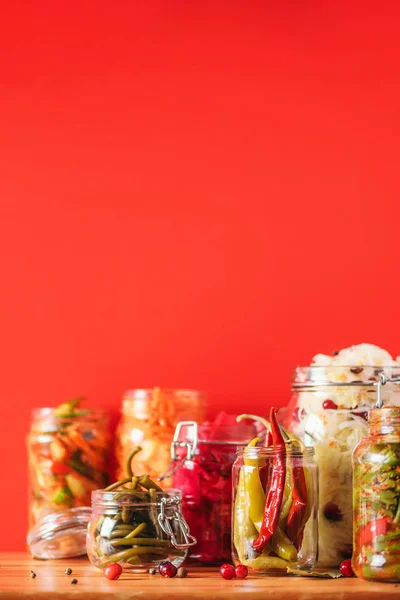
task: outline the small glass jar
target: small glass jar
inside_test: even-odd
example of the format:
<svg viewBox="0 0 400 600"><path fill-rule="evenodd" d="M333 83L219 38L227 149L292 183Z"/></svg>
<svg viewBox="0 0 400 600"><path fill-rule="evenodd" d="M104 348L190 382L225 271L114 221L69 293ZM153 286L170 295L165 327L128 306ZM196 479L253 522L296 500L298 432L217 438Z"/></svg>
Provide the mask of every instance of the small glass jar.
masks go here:
<svg viewBox="0 0 400 600"><path fill-rule="evenodd" d="M301 438L307 446L314 446L319 473L319 550L318 567L337 567L345 559L352 558L352 452L359 441L366 436L368 431L367 414L377 401L377 389L381 376L394 377L400 374L400 366L365 366L357 364L346 366L335 365L299 367L295 371L293 380L292 397L284 419L285 427ZM400 385L389 381L382 389L384 402L388 405L400 405Z"/></svg>
<svg viewBox="0 0 400 600"><path fill-rule="evenodd" d="M400 407L385 407L369 410L369 435L358 444L353 453L353 486L354 526L352 568L357 576L364 579L394 582L400 581Z"/></svg>
<svg viewBox="0 0 400 600"><path fill-rule="evenodd" d="M200 420L204 417L205 405L204 395L200 392L193 390L165 389L156 388L152 389L134 389L126 392L123 398L121 418L117 428L116 439L117 479L123 479L126 475L126 464L127 458L133 447L139 446L143 449L132 461L133 472L147 473L152 479L157 479L160 473L164 473L169 463L170 445L176 425L182 420Z"/></svg>
<svg viewBox="0 0 400 600"><path fill-rule="evenodd" d="M318 498L317 469L314 459L314 449L306 447L303 452L288 447L283 451L284 477L284 490L276 527L272 526L275 531L264 546L257 551L254 546L262 527L266 498L274 490L278 457L282 460L282 451L269 447L248 447L244 449L238 448L236 461L233 467L233 481L234 489L233 510L232 557L235 565L244 564L252 574L285 575L289 569L307 571L312 570L316 563L317 558L318 530L317 517ZM299 503L296 499L296 490L298 490L297 498L302 498L304 503Z"/></svg>
<svg viewBox="0 0 400 600"><path fill-rule="evenodd" d="M152 501L140 499L143 494L126 490L111 491L97 490L92 493L92 513L87 534L87 550L89 558L93 565L101 569L112 563L118 563L126 570L142 572L154 567L158 567L161 562L168 561L179 567L187 556L187 548L197 542L190 534L188 526L182 516L179 492L172 490L168 492L154 492Z"/></svg>
<svg viewBox="0 0 400 600"><path fill-rule="evenodd" d="M45 516L52 513L90 505L91 492L108 484L109 447L108 417L103 411L88 409L75 409L61 417L57 415L57 409L42 408L33 410L31 426L27 441L30 488L29 521L30 527L39 525Z"/></svg>
<svg viewBox="0 0 400 600"><path fill-rule="evenodd" d="M231 548L232 467L236 457L236 447L240 445L245 446L254 434L254 426L237 423L226 425L218 425L211 423L206 423L199 426L196 422L181 422L177 427L171 449L173 458L172 465L176 465L173 471L172 486L181 490L183 512L193 534L197 540L197 544L189 550L188 560L197 564L210 565L221 564L230 560Z"/></svg>
<svg viewBox="0 0 400 600"><path fill-rule="evenodd" d="M30 550L33 557L44 560L49 559L69 558L86 555L86 537L88 524L91 513L90 507L79 507L52 513L47 515L40 520L37 525L30 530L27 538L27 542Z"/></svg>

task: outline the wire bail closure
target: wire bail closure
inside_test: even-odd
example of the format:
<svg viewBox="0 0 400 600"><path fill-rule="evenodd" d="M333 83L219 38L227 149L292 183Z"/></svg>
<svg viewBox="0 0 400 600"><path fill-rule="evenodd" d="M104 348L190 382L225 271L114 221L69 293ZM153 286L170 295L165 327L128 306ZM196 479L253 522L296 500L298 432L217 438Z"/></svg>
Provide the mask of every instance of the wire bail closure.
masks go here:
<svg viewBox="0 0 400 600"><path fill-rule="evenodd" d="M174 434L173 440L171 443L171 460L164 474L159 477L157 481L162 481L167 478L172 476L186 460L192 460L196 452L198 444L198 424L194 421L182 421L177 424ZM191 441L184 441L180 440L180 437L183 427L192 427L192 432ZM182 456L178 456L177 448L186 448L186 453Z"/></svg>
<svg viewBox="0 0 400 600"><path fill-rule="evenodd" d="M400 377L391 377L393 378L387 377L384 373L380 373L379 377L379 381L377 383L377 400L375 406L375 408L381 408L384 406L383 401L382 390L382 386L386 385L386 383L400 383Z"/></svg>
<svg viewBox="0 0 400 600"><path fill-rule="evenodd" d="M181 511L181 501L178 495L171 498L162 498L161 501L160 513L158 515L158 521L161 528L171 540L174 547L178 549L183 549L188 548L196 544L197 542L196 538L190 534L189 526L185 520ZM171 522L175 522L184 539L184 543L177 543L175 532Z"/></svg>

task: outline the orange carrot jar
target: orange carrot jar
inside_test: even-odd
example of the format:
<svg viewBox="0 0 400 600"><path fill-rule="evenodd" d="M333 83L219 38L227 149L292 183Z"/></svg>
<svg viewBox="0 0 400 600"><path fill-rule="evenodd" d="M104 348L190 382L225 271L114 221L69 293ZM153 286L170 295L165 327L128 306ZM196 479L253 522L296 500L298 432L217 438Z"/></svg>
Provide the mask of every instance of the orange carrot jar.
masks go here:
<svg viewBox="0 0 400 600"><path fill-rule="evenodd" d="M157 388L151 389L135 389L127 391L123 397L121 418L117 428L116 440L117 480L126 477L125 468L126 460L131 450L136 446L141 446L142 450L132 461L132 467L134 472L147 474L156 480L160 475L166 471L171 459L170 452L170 446L176 426L179 421L193 420L202 421L204 417L205 407L205 399L203 394L197 390L163 389Z"/></svg>

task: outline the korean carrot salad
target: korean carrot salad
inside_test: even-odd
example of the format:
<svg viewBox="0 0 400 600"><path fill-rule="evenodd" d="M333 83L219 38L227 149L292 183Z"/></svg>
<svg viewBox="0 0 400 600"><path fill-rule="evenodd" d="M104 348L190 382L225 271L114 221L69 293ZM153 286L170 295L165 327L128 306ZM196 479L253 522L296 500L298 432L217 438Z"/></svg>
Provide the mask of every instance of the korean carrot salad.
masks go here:
<svg viewBox="0 0 400 600"><path fill-rule="evenodd" d="M109 439L106 416L102 413L81 407L81 398L65 403L54 409L39 409L35 411L32 427L28 437L28 449L31 495L30 512L30 524L33 525L44 516L52 512L82 506L89 506L91 491L104 486L107 482Z"/></svg>

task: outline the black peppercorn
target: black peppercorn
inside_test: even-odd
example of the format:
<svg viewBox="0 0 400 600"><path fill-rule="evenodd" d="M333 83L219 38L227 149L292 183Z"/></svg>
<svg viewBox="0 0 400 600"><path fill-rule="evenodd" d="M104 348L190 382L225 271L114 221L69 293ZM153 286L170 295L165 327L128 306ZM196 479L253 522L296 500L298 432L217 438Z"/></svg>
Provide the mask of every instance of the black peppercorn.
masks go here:
<svg viewBox="0 0 400 600"><path fill-rule="evenodd" d="M157 569L155 568L150 568L148 572L149 572L150 575L155 575L157 573Z"/></svg>
<svg viewBox="0 0 400 600"><path fill-rule="evenodd" d="M74 579L71 580L71 584L77 584L78 582L78 580L74 578Z"/></svg>
<svg viewBox="0 0 400 600"><path fill-rule="evenodd" d="M71 575L72 573L72 569L70 568L66 568L65 570L65 574L67 575Z"/></svg>
<svg viewBox="0 0 400 600"><path fill-rule="evenodd" d="M30 572L30 576L32 579L36 578L36 574L35 572L31 570Z"/></svg>

